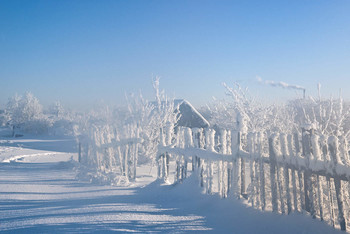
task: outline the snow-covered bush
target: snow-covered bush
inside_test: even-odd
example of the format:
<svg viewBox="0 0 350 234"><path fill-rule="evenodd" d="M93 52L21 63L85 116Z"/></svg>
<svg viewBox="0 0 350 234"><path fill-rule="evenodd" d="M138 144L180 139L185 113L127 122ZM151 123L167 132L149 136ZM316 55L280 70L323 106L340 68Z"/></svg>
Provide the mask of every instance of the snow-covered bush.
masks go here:
<svg viewBox="0 0 350 234"><path fill-rule="evenodd" d="M128 101L128 107L130 116L127 121L130 124L140 127L140 136L143 140L140 155L143 156L139 159L146 161L155 160L161 132L167 125L172 125L174 128L178 118L173 101L169 100L165 97L161 97L159 102L150 102L142 98L142 96L138 97Z"/></svg>
<svg viewBox="0 0 350 234"><path fill-rule="evenodd" d="M26 122L21 126L21 130L28 133L37 134L45 134L49 133L49 129L51 128L52 124L52 122L47 118L43 118L45 117L38 119L30 120Z"/></svg>
<svg viewBox="0 0 350 234"><path fill-rule="evenodd" d="M63 119L67 113L66 112L64 108L60 102L58 101L55 102L55 103L51 105L48 109L48 114L55 116L58 119Z"/></svg>
<svg viewBox="0 0 350 234"><path fill-rule="evenodd" d="M54 119L52 120L52 124L48 130L48 133L51 135L63 136L64 135L74 135L74 129L73 131L74 121L68 118L63 118L61 119Z"/></svg>
<svg viewBox="0 0 350 234"><path fill-rule="evenodd" d="M51 125L51 121L47 117L43 115L42 106L37 99L32 93L28 92L23 96L18 96L17 94L13 97L9 99L6 108L5 113L7 117L8 123L13 129L13 136L15 133L16 128L26 132L33 133L47 133L49 128Z"/></svg>
<svg viewBox="0 0 350 234"><path fill-rule="evenodd" d="M239 84L235 83L233 87L223 84L226 90L226 94L231 99L219 100L215 99L213 103L207 105L207 116L211 116L209 120L212 126L218 126L219 129L228 129L238 131L245 133L250 132L276 132L283 131L287 133L292 131L297 127L295 122L294 124L294 112L290 112L286 105L280 104L272 104L261 102L259 102L257 98L253 98L250 94L247 88L243 89Z"/></svg>
<svg viewBox="0 0 350 234"><path fill-rule="evenodd" d="M287 106L290 112L295 113L294 121L297 125L302 126L306 124L311 124L316 132L320 135L331 135L348 137L350 130L350 111L349 106L341 97L338 99L328 98L330 99L320 99L316 100L310 97L306 99L298 99L290 101Z"/></svg>
<svg viewBox="0 0 350 234"><path fill-rule="evenodd" d="M28 92L23 96L16 95L10 98L9 99L4 112L1 118L2 125L9 125L13 130L12 136L15 136L15 132L17 131L34 134L70 135L73 135L73 126L75 121L79 118L79 114L64 109L60 102L56 102L48 108L48 110L43 111L43 107L38 100L32 93Z"/></svg>
<svg viewBox="0 0 350 234"><path fill-rule="evenodd" d="M136 164L152 162L156 161L156 155L162 129L168 126L175 126L178 116L172 100L168 100L164 93L159 91L159 80L158 78L154 80L156 101L152 102L144 99L141 94L137 96L133 94L127 97L127 106L114 109L114 110L107 106L101 106L82 117L75 129L75 133L82 149L82 157L81 162L93 170L95 176L113 181L117 175L123 175L123 178L127 181L134 178L136 172L129 168L136 168Z"/></svg>
<svg viewBox="0 0 350 234"><path fill-rule="evenodd" d="M225 129L238 130L242 132L265 132L269 133L278 132L282 132L286 134L297 132L301 132L302 127L306 124L311 124L316 132L321 135L332 135L348 137L350 132L350 105L341 98L335 99L331 98L325 99L309 97L291 100L285 103L277 104L273 104L261 101L258 96L254 98L249 93L248 89L244 89L239 85L235 83L233 87L223 84L226 89L226 93L232 100L216 100L202 109L208 117L212 126L218 126L219 129Z"/></svg>
<svg viewBox="0 0 350 234"><path fill-rule="evenodd" d="M25 122L34 120L39 119L42 117L42 106L39 102L39 101L32 93L28 92L23 97L16 95L10 99L7 105L6 111L10 116L12 122L16 125L20 124L24 124Z"/></svg>

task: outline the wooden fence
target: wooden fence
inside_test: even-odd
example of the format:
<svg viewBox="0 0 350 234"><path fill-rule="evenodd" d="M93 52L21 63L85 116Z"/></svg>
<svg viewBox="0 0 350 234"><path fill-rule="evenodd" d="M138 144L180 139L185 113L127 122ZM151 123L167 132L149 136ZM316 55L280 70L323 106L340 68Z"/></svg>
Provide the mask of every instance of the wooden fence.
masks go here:
<svg viewBox="0 0 350 234"><path fill-rule="evenodd" d="M129 133L130 138L119 139L118 135L105 126L106 127L92 127L90 133L86 135L82 135L78 137L78 159L81 164L104 174L115 173L122 176L128 181L132 181L136 180L139 146L143 141L139 136L139 132L137 128L135 132Z"/></svg>
<svg viewBox="0 0 350 234"><path fill-rule="evenodd" d="M158 149L158 177L170 182L178 183L182 181L192 172L199 176L199 184L207 194L217 193L222 197L234 196L240 199L247 199L253 208L264 210L269 210L283 214L289 214L293 212L307 212L313 217L326 222L334 227L346 231L350 209L349 191L350 165L347 144L344 138L332 136L317 136L312 129L302 129L302 135L273 134L268 136L263 133L253 133L243 134L239 132L223 130L216 133L213 129L192 129L180 127L175 135L170 134L171 129L164 129Z"/></svg>

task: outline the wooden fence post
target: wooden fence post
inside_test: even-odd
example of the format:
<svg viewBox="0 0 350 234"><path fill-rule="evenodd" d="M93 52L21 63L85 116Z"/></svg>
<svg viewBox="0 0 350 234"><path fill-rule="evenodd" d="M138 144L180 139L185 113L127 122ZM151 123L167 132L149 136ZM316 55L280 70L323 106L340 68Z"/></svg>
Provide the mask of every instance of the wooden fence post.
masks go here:
<svg viewBox="0 0 350 234"><path fill-rule="evenodd" d="M227 163L222 161L219 162L218 171L219 169L218 173L219 179L218 177L219 189L219 193L221 197L227 197L227 192L226 194L227 188L225 177L228 175L226 175ZM223 154L227 154L227 131L225 130L221 130L220 133L220 142L221 148L220 153Z"/></svg>
<svg viewBox="0 0 350 234"><path fill-rule="evenodd" d="M290 214L292 209L291 200L290 187L289 170L286 166L284 169L284 175L286 191L287 205L287 214ZM281 134L280 137L281 144L281 148L284 160L286 162L289 155L287 141L287 135L283 134Z"/></svg>
<svg viewBox="0 0 350 234"><path fill-rule="evenodd" d="M207 181L208 185L207 192L209 194L213 194L213 169L214 171L213 166L213 162L209 161L208 160L207 167L208 172L207 177Z"/></svg>
<svg viewBox="0 0 350 234"><path fill-rule="evenodd" d="M307 169L304 173L304 186L305 206L305 210L310 213L313 218L316 218L316 213L313 198L313 182L312 173L309 167L310 162L312 149L311 138L313 134L314 130L312 129L308 129L303 128L302 131L302 142L303 154L306 160L306 165Z"/></svg>
<svg viewBox="0 0 350 234"><path fill-rule="evenodd" d="M277 136L273 135L269 137L269 150L270 168L270 178L271 182L272 204L272 208L273 212L278 212L278 204L277 199L278 201L277 194L276 173L276 163L277 165L276 158L276 153L274 147L276 137Z"/></svg>
<svg viewBox="0 0 350 234"><path fill-rule="evenodd" d="M294 211L298 211L298 205L297 192L297 188L295 174L295 170L293 169L291 169L292 180L293 194L293 199ZM289 156L295 158L296 156L293 150L293 137L292 135L288 135L287 137L288 145Z"/></svg>
<svg viewBox="0 0 350 234"><path fill-rule="evenodd" d="M79 140L78 149L78 162L81 163L82 161L82 150L81 143Z"/></svg>
<svg viewBox="0 0 350 234"><path fill-rule="evenodd" d="M342 191L341 185L341 181L338 177L334 177L334 182L336 195L338 208L338 219L341 229L345 231L346 229L346 222L344 214L343 196ZM336 174L336 168L337 164L341 164L340 157L339 158L338 140L335 136L331 136L328 140L329 150L331 156L331 160L333 163L333 169L335 176Z"/></svg>
<svg viewBox="0 0 350 234"><path fill-rule="evenodd" d="M238 159L236 159L240 161L240 165L241 173L240 177L241 181L241 196L247 199L246 186L245 169L245 160L242 158ZM240 132L238 132L238 148L240 151L241 147L242 133Z"/></svg>
<svg viewBox="0 0 350 234"><path fill-rule="evenodd" d="M227 196L229 196L231 192L232 186L232 170L233 164L232 162L228 162L227 165ZM227 145L227 154L229 155L228 157L232 156L231 136L231 131L229 130L227 130L227 139L226 137Z"/></svg>
<svg viewBox="0 0 350 234"><path fill-rule="evenodd" d="M133 166L134 165L133 171L134 169L133 177L134 175L134 180L136 180L137 173L138 157L139 144L136 141L135 143L134 155L133 162L134 160L133 164L134 162ZM137 127L135 135L137 140L139 139L140 135L140 129Z"/></svg>
<svg viewBox="0 0 350 234"><path fill-rule="evenodd" d="M266 204L265 185L265 178L264 165L262 153L262 145L263 141L262 137L263 137L262 133L258 133L258 145L259 163L260 181L260 195L261 209L264 210L265 210Z"/></svg>
<svg viewBox="0 0 350 234"><path fill-rule="evenodd" d="M323 221L323 206L324 208L323 199L323 190L322 186L323 178L318 175L316 176L317 190L317 195L319 211L321 221ZM315 135L313 135L311 139L312 143L312 151L314 156L314 160L318 161L322 161L320 148L319 141L319 136Z"/></svg>
<svg viewBox="0 0 350 234"><path fill-rule="evenodd" d="M285 214L285 203L284 194L283 177L284 177L282 172L281 174L281 169L283 172L283 167L278 166L276 162L276 166L277 184L278 188L277 192L280 202L280 209L282 214ZM273 147L275 151L275 157L280 156L281 151L280 143L281 145L280 137L279 139L278 134L276 134L276 137L274 141L274 145ZM275 141L279 141L280 145L279 143ZM278 152L279 154L276 153Z"/></svg>
<svg viewBox="0 0 350 234"><path fill-rule="evenodd" d="M164 161L164 154L159 155L158 154L156 159L157 161L158 166L157 169L157 175L158 179L164 178L164 167L163 169ZM160 140L159 144L163 147L166 145L165 140L165 138L164 129L160 129L160 137L159 135Z"/></svg>
<svg viewBox="0 0 350 234"><path fill-rule="evenodd" d="M255 167L254 169L255 160L254 162L255 146L256 134L252 133L248 133L247 138L247 148L250 155L249 165L250 169L250 189L249 198L251 202L252 207L254 208L256 204L256 183L257 183L255 179Z"/></svg>
<svg viewBox="0 0 350 234"><path fill-rule="evenodd" d="M185 150L187 148L193 147L194 144L193 143L192 134L192 130L190 128L186 127L185 129L184 127L184 146ZM186 158L184 158L184 169L183 176L182 180L186 178L187 178L188 164L188 159ZM192 156L192 163L194 162L194 156ZM192 170L193 172L194 167L192 164Z"/></svg>
<svg viewBox="0 0 350 234"><path fill-rule="evenodd" d="M240 143L239 132L235 131L232 131L231 134L231 144L232 164L232 170L231 177L232 175L231 184L231 193L238 198L240 197L239 182L239 159Z"/></svg>
<svg viewBox="0 0 350 234"><path fill-rule="evenodd" d="M181 177L180 176L181 169L180 168L180 161L179 160L181 159L177 159L181 156L177 156L176 163L176 182L179 182Z"/></svg>
<svg viewBox="0 0 350 234"><path fill-rule="evenodd" d="M205 148L210 151L214 152L216 150L214 149L215 143L215 130L211 129L206 129L205 134L205 144L206 142ZM214 167L213 162L210 160L208 160L207 165L207 182L208 186L207 191L210 195L211 194L213 193L213 185Z"/></svg>
<svg viewBox="0 0 350 234"><path fill-rule="evenodd" d="M333 202L332 193L332 184L329 176L326 176L326 183L328 190L327 194L328 198L328 200L327 205L328 203L328 209L330 217L331 225L333 227L335 227L334 214ZM322 143L322 148L321 146L322 154L322 158L323 162L327 164L328 162L327 155L328 157L328 145L327 138L324 136L323 135L321 140L320 140Z"/></svg>

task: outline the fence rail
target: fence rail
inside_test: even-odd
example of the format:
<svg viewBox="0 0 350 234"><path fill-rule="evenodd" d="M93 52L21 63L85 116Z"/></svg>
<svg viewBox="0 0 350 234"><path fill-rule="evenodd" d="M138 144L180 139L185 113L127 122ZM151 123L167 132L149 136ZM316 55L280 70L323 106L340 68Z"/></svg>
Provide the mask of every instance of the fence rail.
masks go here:
<svg viewBox="0 0 350 234"><path fill-rule="evenodd" d="M167 181L171 180L170 175L174 174L174 184L182 181L191 173L195 173L199 178L200 185L206 193L211 194L216 193L223 197L233 196L247 199L254 208L286 214L293 212L307 212L314 218L318 218L337 228L346 231L350 209L349 193L350 163L348 150L346 142L342 137L330 136L317 136L312 129L302 129L302 135L275 134L268 136L263 133L253 133L243 134L239 132L223 130L216 132L212 129L192 129L180 127L176 135L170 136L171 129L163 129L158 150L158 177Z"/></svg>

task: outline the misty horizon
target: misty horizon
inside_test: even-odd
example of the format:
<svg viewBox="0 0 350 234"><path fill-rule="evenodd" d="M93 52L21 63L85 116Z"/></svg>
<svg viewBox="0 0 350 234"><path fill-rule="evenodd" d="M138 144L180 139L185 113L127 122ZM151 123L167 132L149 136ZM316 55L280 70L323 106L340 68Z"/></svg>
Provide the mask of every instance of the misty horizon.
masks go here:
<svg viewBox="0 0 350 234"><path fill-rule="evenodd" d="M286 100L300 97L300 91L287 89L275 88L259 83L256 77L260 77L266 81L281 82L306 88L306 95L318 96L317 84L322 84L321 92L323 97L338 97L341 88L344 99L350 99L349 64L350 44L349 13L350 5L348 1L299 1L287 4L277 1L266 3L254 1L248 3L199 1L108 1L1 1L0 6L1 27L0 34L0 75L2 91L0 95L0 108L4 107L8 98L16 93L20 95L28 91L33 93L45 106L60 100L65 106L78 107L86 107L102 101L114 105L122 105L125 101L124 94L142 92L146 99L152 99L153 93L151 79L156 76L161 76L161 86L169 97L187 99L197 106L202 106L211 101L213 96L220 99L226 97L222 82L232 86L236 81L243 87L247 87L254 96L271 100Z"/></svg>

